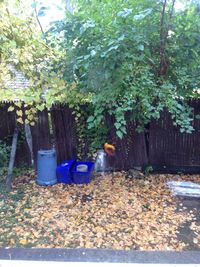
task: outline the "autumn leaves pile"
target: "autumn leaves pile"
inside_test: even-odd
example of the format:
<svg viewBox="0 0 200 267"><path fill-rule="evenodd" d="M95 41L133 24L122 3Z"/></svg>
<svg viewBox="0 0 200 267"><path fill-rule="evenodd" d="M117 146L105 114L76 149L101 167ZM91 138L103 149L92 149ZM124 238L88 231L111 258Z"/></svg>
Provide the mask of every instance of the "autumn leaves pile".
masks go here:
<svg viewBox="0 0 200 267"><path fill-rule="evenodd" d="M196 247L200 247L200 241L197 236L200 236L200 229L194 215L185 209L177 211L177 199L173 197L166 185L166 181L173 178L178 180L182 177L177 177L161 175L151 175L142 180L126 179L124 172L108 174L104 176L95 177L89 185L67 185L59 184L49 187L41 187L35 184L34 175L29 175L18 178L15 189L12 194L12 199L2 199L0 209L6 205L13 206L12 212L0 212L0 246L50 247L81 248L79 247L92 248L156 250L180 250L187 249L188 244L182 242L179 237L180 226L187 222L193 228L197 235L195 242ZM25 193L20 200L16 201L13 200L19 189ZM200 177L196 177L196 182L200 181Z"/></svg>

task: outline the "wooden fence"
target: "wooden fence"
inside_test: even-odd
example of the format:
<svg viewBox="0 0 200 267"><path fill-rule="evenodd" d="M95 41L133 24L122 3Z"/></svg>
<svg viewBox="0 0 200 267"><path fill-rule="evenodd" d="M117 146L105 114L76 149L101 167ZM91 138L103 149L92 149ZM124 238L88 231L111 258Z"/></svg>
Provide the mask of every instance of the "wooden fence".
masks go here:
<svg viewBox="0 0 200 267"><path fill-rule="evenodd" d="M37 157L37 151L40 149L49 149L51 146L51 142L49 126L48 115L47 109L42 112L38 112L38 119L35 125L31 127L31 131L33 140L33 147L34 159L38 158ZM8 110L9 104L1 104L0 109L0 140L5 141L10 146L12 142L12 138L16 123L15 111L9 113ZM31 157L28 146L26 141L24 127L21 125L20 129L18 142L16 154L16 159L15 164L18 166L31 166Z"/></svg>
<svg viewBox="0 0 200 267"><path fill-rule="evenodd" d="M191 134L181 134L178 128L173 126L169 112L163 112L160 119L151 122L148 131L148 135L141 133L137 133L134 122L128 122L127 127L128 134L121 140L116 138L114 126L114 119L111 117L106 118L107 123L110 127L109 128L108 140L115 140L115 144L117 149L115 157L108 159L110 168L116 170L127 170L138 166L142 167L150 165L156 170L171 172L173 171L200 172L200 120L194 120L194 124L195 132ZM69 107L62 105L52 107L51 113L46 110L38 113L38 119L36 125L31 127L33 142L33 149L35 161L37 157L37 151L41 149L47 149L55 147L57 152L58 164L64 160L69 159L76 158L77 153L78 139L76 133L76 124L73 116L72 111ZM7 112L8 106L5 104L0 106L0 140L4 140L10 144L16 121L14 112ZM30 154L22 131L17 151L16 165L30 165ZM194 107L195 114L200 114L200 101L194 101L190 104Z"/></svg>
<svg viewBox="0 0 200 267"><path fill-rule="evenodd" d="M76 126L74 116L72 115L72 111L69 107L61 105L57 106L54 106L51 111L52 124L55 147L57 152L57 155L58 163L60 163L64 160L68 159L72 159L76 158L77 150L77 145Z"/></svg>
<svg viewBox="0 0 200 267"><path fill-rule="evenodd" d="M180 133L179 129L173 125L172 120L168 112L162 112L160 120L155 120L150 123L149 138L149 165L153 165L154 169L169 172L175 172L178 170L181 172L185 172L200 173L200 120L194 118L193 125L195 130L192 134ZM190 102L190 106L194 107L194 116L200 113L200 101L195 101Z"/></svg>

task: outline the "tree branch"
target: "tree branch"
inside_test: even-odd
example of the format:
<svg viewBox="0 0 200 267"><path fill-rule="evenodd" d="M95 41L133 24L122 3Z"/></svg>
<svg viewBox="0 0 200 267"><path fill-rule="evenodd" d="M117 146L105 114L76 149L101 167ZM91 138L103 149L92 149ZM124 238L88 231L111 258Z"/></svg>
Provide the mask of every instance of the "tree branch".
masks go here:
<svg viewBox="0 0 200 267"><path fill-rule="evenodd" d="M172 7L170 13L170 20L172 18L174 9L175 1L177 0L172 0Z"/></svg>
<svg viewBox="0 0 200 267"><path fill-rule="evenodd" d="M164 0L161 16L160 23L160 64L159 68L158 73L159 76L164 75L166 71L165 52L165 38L166 34L165 23L165 14L167 2L167 0Z"/></svg>
<svg viewBox="0 0 200 267"><path fill-rule="evenodd" d="M162 14L161 12L160 29L160 63L158 73L159 76L167 75L166 74L169 67L169 61L166 54L166 44L168 35L169 27L170 26L169 22L172 18L174 9L175 1L177 0L172 0L172 6L169 15L169 20L167 24L165 24L165 16L166 12L167 0L164 0L163 5Z"/></svg>
<svg viewBox="0 0 200 267"><path fill-rule="evenodd" d="M44 31L40 22L39 18L38 17L36 5L36 1L34 0L34 9L36 18L39 26L43 35L44 35Z"/></svg>
<svg viewBox="0 0 200 267"><path fill-rule="evenodd" d="M73 6L71 2L71 0L66 0L66 8L69 13L73 15L74 11Z"/></svg>

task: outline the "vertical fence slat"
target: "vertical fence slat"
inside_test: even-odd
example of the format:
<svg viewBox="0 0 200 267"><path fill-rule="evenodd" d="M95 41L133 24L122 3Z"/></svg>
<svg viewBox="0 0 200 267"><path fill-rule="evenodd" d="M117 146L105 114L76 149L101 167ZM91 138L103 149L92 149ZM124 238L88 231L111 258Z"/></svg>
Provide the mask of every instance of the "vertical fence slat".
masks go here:
<svg viewBox="0 0 200 267"><path fill-rule="evenodd" d="M62 105L57 105L52 108L51 113L52 123L54 134L55 143L57 152L58 163L60 163L64 160L68 159L72 159L76 158L77 150L77 141L76 132L75 128L76 128L74 116L72 115L72 111L68 106Z"/></svg>
<svg viewBox="0 0 200 267"><path fill-rule="evenodd" d="M106 120L107 121L107 125L109 125L109 134L108 139L112 142L114 141L116 148L116 155L113 157L109 157L108 161L110 169L119 170L127 170L137 166L143 166L147 164L148 163L147 150L146 151L145 137L144 133L137 133L136 130L136 126L134 122L127 122L127 135L125 135L121 141L119 138L116 138L116 131L114 127L114 118L108 116Z"/></svg>
<svg viewBox="0 0 200 267"><path fill-rule="evenodd" d="M0 111L0 140L6 141L5 142L9 145L11 145L12 141L12 137L15 129L16 121L15 111L11 112L7 112L10 105L10 103L5 103L7 104L1 104ZM17 148L16 153L15 166L25 166L30 165L31 161L27 144L25 139L24 138L23 133L23 129L19 134Z"/></svg>
<svg viewBox="0 0 200 267"><path fill-rule="evenodd" d="M1 104L0 107L0 140L5 140L5 138L8 139L12 140L12 136L15 128L15 122L16 124L15 117L15 113L13 112L8 112L8 106L9 108L10 104Z"/></svg>
<svg viewBox="0 0 200 267"><path fill-rule="evenodd" d="M191 134L181 133L178 127L173 126L172 120L170 114L165 111L161 114L161 118L150 123L149 153L149 160L150 164L156 168L166 168L166 170L170 170L170 168L177 167L189 168L196 167L200 167L200 120L195 119L193 125L196 131ZM200 113L199 101L191 101L190 104L194 109L194 115Z"/></svg>
<svg viewBox="0 0 200 267"><path fill-rule="evenodd" d="M150 123L148 148L146 145L144 132L140 134L135 131L136 127L134 122L129 121L127 124L127 135L121 140L116 137L114 126L114 119L108 116L106 120L109 126L108 142L114 142L116 146L117 152L114 158L109 157L109 165L111 169L120 170L126 170L138 166L143 166L149 163L151 166L166 166L166 171L173 167L200 167L200 120L195 119L193 124L196 131L191 134L181 134L178 128L174 127L169 113L165 111L161 114L161 118ZM51 138L49 121L47 109L38 113L38 122L31 129L33 140L33 148L35 161L38 149L50 149L54 142L57 152L59 163L66 159L76 158L78 141L76 134L76 123L71 109L67 106L61 105L57 105L52 108L51 113L52 124L54 136L54 140ZM10 104L1 104L0 109L0 140L6 140L10 145L15 125L15 113L6 111ZM26 164L30 165L30 155L26 141L21 138L21 142L18 147L16 157L16 165L20 166ZM195 115L200 113L200 109L199 100L189 102L194 109ZM86 146L88 145L86 141Z"/></svg>
<svg viewBox="0 0 200 267"><path fill-rule="evenodd" d="M48 110L46 109L41 112L38 112L38 119L35 125L31 127L31 130L33 142L33 152L35 164L36 164L37 155L37 151L42 149L43 150L50 149L51 147L51 140L49 123L48 114Z"/></svg>

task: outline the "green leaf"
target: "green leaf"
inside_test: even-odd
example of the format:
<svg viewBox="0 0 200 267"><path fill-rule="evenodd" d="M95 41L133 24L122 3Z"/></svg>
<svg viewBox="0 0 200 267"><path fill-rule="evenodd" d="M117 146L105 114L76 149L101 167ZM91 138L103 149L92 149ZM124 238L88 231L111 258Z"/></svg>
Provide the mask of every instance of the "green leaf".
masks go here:
<svg viewBox="0 0 200 267"><path fill-rule="evenodd" d="M95 118L93 117L95 116L89 116L87 120L88 123L93 122Z"/></svg>
<svg viewBox="0 0 200 267"><path fill-rule="evenodd" d="M144 19L147 15L151 14L153 9L152 8L148 8L150 9L147 9L141 12L137 15L134 16L135 21L136 20L140 20Z"/></svg>
<svg viewBox="0 0 200 267"><path fill-rule="evenodd" d="M142 44L141 43L138 47L138 48L140 51L144 51L144 45Z"/></svg>
<svg viewBox="0 0 200 267"><path fill-rule="evenodd" d="M90 55L85 55L84 58L86 60L90 58Z"/></svg>
<svg viewBox="0 0 200 267"><path fill-rule="evenodd" d="M199 114L194 117L199 120L200 118L200 114Z"/></svg>
<svg viewBox="0 0 200 267"><path fill-rule="evenodd" d="M120 129L120 131L124 133L125 135L127 133L126 129L123 125Z"/></svg>
<svg viewBox="0 0 200 267"><path fill-rule="evenodd" d="M117 130L118 129L121 127L121 123L117 122L115 123L114 124Z"/></svg>
<svg viewBox="0 0 200 267"><path fill-rule="evenodd" d="M119 130L116 131L117 136L121 139L123 138L123 133Z"/></svg>
<svg viewBox="0 0 200 267"><path fill-rule="evenodd" d="M133 10L132 9L124 8L124 10L117 13L117 16L124 18L128 17L132 12Z"/></svg>

